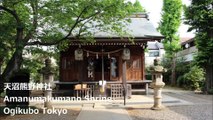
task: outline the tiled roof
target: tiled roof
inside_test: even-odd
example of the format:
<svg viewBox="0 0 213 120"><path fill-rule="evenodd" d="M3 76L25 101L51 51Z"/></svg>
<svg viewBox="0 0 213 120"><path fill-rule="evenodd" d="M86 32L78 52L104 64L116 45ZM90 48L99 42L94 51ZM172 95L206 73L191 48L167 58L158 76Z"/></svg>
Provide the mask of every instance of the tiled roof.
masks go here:
<svg viewBox="0 0 213 120"><path fill-rule="evenodd" d="M163 49L164 48L162 43L160 43L156 41L154 42L148 42L147 46L148 45L147 49L148 48L150 50L156 50Z"/></svg>
<svg viewBox="0 0 213 120"><path fill-rule="evenodd" d="M194 38L180 38L181 45L183 45L190 42L194 40Z"/></svg>
<svg viewBox="0 0 213 120"><path fill-rule="evenodd" d="M146 14L141 14L139 15L131 16L131 22L126 24L124 24L126 29L130 35L136 39L138 38L145 39L154 39L159 40L163 38L163 36L157 31L153 25L148 19ZM93 28L89 28L89 31L93 33L94 38L120 38L120 36L113 33L109 30L110 31L101 31L98 29L94 27ZM129 35L125 35L121 37L129 37ZM94 23L95 25L95 22Z"/></svg>

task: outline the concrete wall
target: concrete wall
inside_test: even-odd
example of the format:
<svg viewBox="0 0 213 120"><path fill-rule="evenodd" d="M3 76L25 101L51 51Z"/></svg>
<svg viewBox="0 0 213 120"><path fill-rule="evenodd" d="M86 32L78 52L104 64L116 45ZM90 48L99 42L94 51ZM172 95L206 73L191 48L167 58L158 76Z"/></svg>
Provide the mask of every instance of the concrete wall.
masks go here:
<svg viewBox="0 0 213 120"><path fill-rule="evenodd" d="M185 60L186 61L188 62L193 60L193 57L197 52L198 51L196 47L194 46L192 47L190 47L181 51L178 52L176 56L178 57L176 58L181 58L182 56Z"/></svg>
<svg viewBox="0 0 213 120"><path fill-rule="evenodd" d="M165 50L164 49L161 49L157 50L147 50L149 51L145 53L145 66L148 66L153 65L153 62L155 58L162 59L163 58L165 54ZM159 52L159 56L155 57L156 56L153 57L149 56L149 52L156 52L154 51L158 52L157 51Z"/></svg>

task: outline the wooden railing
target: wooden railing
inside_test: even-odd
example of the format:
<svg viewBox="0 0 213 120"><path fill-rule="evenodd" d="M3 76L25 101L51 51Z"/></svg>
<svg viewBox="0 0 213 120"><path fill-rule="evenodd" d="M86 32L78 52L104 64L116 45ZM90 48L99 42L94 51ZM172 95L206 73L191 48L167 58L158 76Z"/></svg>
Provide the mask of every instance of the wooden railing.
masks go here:
<svg viewBox="0 0 213 120"><path fill-rule="evenodd" d="M127 84L130 85L129 89L130 87L130 93L128 93L131 97L132 92L145 92L146 95L150 94L149 93L149 88L148 88L150 83L153 81L150 80L139 80L135 81L127 81ZM66 85L72 85L83 84L87 84L87 88L88 88L87 92L83 92L86 93L84 96L87 95L90 97L92 97L96 95L97 93L97 89L99 90L99 88L97 88L98 84L100 82L96 81L86 81L84 82L60 82L54 83L57 85L55 86ZM110 85L111 88L110 89L111 93L110 91L111 96L110 94L111 97L117 96L121 96L121 94L124 94L120 92L119 95L115 95L114 93L116 93L115 89L119 90L117 91L122 91L118 88L113 87L112 89L112 85L116 85L116 84L120 86L122 86L122 81L106 81L107 85ZM141 84L145 84L145 88L135 89L131 87L131 85L143 85ZM77 90L79 95L80 92ZM58 89L58 91L62 91L60 90Z"/></svg>

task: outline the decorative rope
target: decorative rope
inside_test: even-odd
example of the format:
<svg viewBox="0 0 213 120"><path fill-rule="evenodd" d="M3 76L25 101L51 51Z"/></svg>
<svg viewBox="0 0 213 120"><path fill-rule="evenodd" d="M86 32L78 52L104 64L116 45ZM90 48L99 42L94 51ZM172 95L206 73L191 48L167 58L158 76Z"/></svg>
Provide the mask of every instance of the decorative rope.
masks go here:
<svg viewBox="0 0 213 120"><path fill-rule="evenodd" d="M116 53L121 51L122 50L124 49L113 50L115 51L103 52L96 52L88 50L83 49L83 51L88 52L86 53L97 54L95 55L100 54L108 54L106 55Z"/></svg>

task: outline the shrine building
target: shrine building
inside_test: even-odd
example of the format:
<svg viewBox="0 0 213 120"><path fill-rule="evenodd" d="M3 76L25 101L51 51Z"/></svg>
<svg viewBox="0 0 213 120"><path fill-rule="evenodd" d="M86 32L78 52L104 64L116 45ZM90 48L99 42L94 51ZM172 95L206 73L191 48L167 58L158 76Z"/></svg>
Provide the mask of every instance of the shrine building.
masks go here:
<svg viewBox="0 0 213 120"><path fill-rule="evenodd" d="M131 22L125 26L129 33L133 37L133 41L130 41L128 35L121 37L116 35L112 35L106 32L96 32L94 35L95 43L84 43L77 39L70 37L71 43L69 47L66 51L61 51L60 56L60 79L58 84L60 89L70 89L75 96L76 90L80 89L85 88L91 96L95 96L96 86L104 86L105 92L106 95L116 97L112 95L119 95L112 92L116 89L118 90L126 86L132 91L136 90L147 89L148 86L143 85L143 83L149 83L145 78L145 50L147 46L147 41L161 41L164 37L157 31L149 20L147 14L135 14L131 16ZM120 92L119 94L121 95L124 93Z"/></svg>

